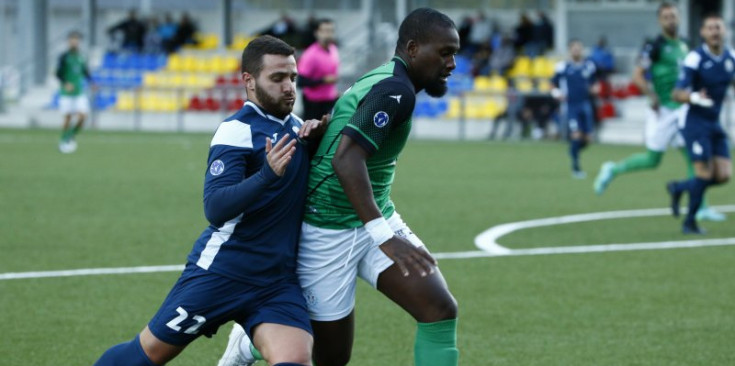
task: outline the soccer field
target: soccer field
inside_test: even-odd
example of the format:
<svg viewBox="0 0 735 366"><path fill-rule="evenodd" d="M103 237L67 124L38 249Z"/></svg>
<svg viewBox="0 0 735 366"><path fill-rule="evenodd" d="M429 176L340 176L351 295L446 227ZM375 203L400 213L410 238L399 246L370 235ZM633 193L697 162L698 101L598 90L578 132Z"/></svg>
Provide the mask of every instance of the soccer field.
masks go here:
<svg viewBox="0 0 735 366"><path fill-rule="evenodd" d="M461 365L734 365L735 325L735 246L717 246L701 248L473 258L440 260L440 266L460 306L459 344ZM0 129L0 273L183 264L191 246L206 224L202 209L202 186L210 135L85 132L79 138L79 151L65 156L56 151L57 131ZM623 158L640 147L594 146L582 155L582 164L590 176L585 180L571 180L565 145L554 143L476 143L411 141L399 162L393 197L401 216L435 253L476 251L474 237L492 226L512 222L584 213L667 207L666 180L683 178L685 171L678 151L668 154L659 170L620 177L602 197L594 196L591 183L601 162ZM180 273L168 272L0 280L0 365L91 365L108 346L131 339L149 321ZM680 235L680 222L668 216L615 219L523 229L498 239L500 244L511 249L727 238L735 238L734 214L726 223L703 223L709 234L699 239ZM356 340L351 366L412 365L414 320L363 283L358 287ZM170 365L215 365L226 344L229 324L212 339L199 339ZM708 199L711 205L735 204L733 184L712 189Z"/></svg>

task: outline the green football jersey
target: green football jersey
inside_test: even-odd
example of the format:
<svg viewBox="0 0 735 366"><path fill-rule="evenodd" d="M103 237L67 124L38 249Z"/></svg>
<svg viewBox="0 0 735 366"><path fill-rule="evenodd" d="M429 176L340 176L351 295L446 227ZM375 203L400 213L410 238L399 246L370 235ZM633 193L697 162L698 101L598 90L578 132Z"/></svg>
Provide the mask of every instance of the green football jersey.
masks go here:
<svg viewBox="0 0 735 366"><path fill-rule="evenodd" d="M677 81L681 65L689 50L687 44L679 38L672 39L660 35L653 41L645 44L640 57L641 66L648 70L655 93L659 99L660 105L672 109L678 108L681 104L674 101L671 95Z"/></svg>
<svg viewBox="0 0 735 366"><path fill-rule="evenodd" d="M83 94L83 81L90 78L90 76L86 66L85 61L79 52L70 50L60 56L56 72L57 77L61 83L61 95L68 96L77 96ZM68 83L72 83L73 87L72 91L67 91L63 84Z"/></svg>
<svg viewBox="0 0 735 366"><path fill-rule="evenodd" d="M384 217L390 217L395 210L390 194L395 172L397 160L409 136L411 128L411 118L415 103L415 90L408 76L405 62L395 56L391 61L369 72L360 78L335 104L330 123L312 160L309 181L305 221L311 225L331 229L344 229L358 227L363 225L346 195L332 167L332 160L343 136L347 135L369 153L366 163L374 198Z"/></svg>

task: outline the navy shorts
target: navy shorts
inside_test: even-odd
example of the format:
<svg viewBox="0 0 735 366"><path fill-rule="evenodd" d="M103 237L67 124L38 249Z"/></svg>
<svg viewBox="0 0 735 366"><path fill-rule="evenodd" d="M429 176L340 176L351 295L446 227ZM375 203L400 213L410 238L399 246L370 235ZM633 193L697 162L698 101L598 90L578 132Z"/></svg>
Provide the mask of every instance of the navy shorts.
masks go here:
<svg viewBox="0 0 735 366"><path fill-rule="evenodd" d="M594 130L594 123L593 112L590 103L586 102L584 103L567 103L566 108L566 118L569 130L570 133L579 132L585 134L591 134Z"/></svg>
<svg viewBox="0 0 735 366"><path fill-rule="evenodd" d="M219 327L232 319L242 325L248 335L252 340L252 331L255 326L262 323L273 323L300 328L312 334L309 317L302 291L297 279L274 284L266 287L257 286L234 280L205 270L193 264L189 263L155 315L148 325L152 333L161 340L170 344L184 346L202 335L209 337L216 333Z"/></svg>
<svg viewBox="0 0 735 366"><path fill-rule="evenodd" d="M714 157L730 158L729 144L727 134L719 123L702 119L689 113L686 118L686 122L681 132L684 138L689 155L693 161L709 161Z"/></svg>

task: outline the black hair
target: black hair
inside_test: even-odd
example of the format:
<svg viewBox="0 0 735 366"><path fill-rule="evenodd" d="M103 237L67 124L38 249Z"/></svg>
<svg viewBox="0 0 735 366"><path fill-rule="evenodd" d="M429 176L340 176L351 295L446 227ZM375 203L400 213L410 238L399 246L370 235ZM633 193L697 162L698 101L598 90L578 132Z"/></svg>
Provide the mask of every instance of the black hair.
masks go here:
<svg viewBox="0 0 735 366"><path fill-rule="evenodd" d="M667 1L663 1L659 6L657 10L657 16L660 16L663 10L669 9L672 8L676 9L676 6L672 3Z"/></svg>
<svg viewBox="0 0 735 366"><path fill-rule="evenodd" d="M451 28L456 29L455 23L446 15L436 10L429 8L419 8L412 11L400 24L396 50L406 50L407 44L411 40L421 43L429 41L435 33L430 30L438 28Z"/></svg>
<svg viewBox="0 0 735 366"><path fill-rule="evenodd" d="M241 61L241 72L246 72L256 77L258 76L263 67L263 56L267 54L289 56L294 54L294 48L282 40L269 35L265 35L256 38L249 43L248 44L243 51Z"/></svg>
<svg viewBox="0 0 735 366"><path fill-rule="evenodd" d="M712 12L705 14L705 15L702 19L702 26L704 26L704 23L709 19L716 19L723 20L723 19L722 15L716 12Z"/></svg>
<svg viewBox="0 0 735 366"><path fill-rule="evenodd" d="M332 24L335 22L330 18L321 18L316 21L316 29L317 29L323 24Z"/></svg>

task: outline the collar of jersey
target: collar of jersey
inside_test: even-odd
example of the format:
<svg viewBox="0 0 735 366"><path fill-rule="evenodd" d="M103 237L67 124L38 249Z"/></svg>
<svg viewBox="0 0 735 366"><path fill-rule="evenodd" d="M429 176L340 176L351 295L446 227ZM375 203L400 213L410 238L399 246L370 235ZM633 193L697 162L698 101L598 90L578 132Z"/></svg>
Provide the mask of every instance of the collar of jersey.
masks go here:
<svg viewBox="0 0 735 366"><path fill-rule="evenodd" d="M263 117L273 121L277 122L282 125L283 125L291 118L290 114L283 119L281 119L266 113L258 106L250 101L246 101L243 106L249 106L254 109L257 113Z"/></svg>
<svg viewBox="0 0 735 366"><path fill-rule="evenodd" d="M406 69L408 67L406 62L399 56L395 55L392 60L397 60L401 62Z"/></svg>
<svg viewBox="0 0 735 366"><path fill-rule="evenodd" d="M719 62L724 58L726 54L730 50L724 45L723 44L722 53L718 56L714 55L706 44L702 44L702 48L706 54L717 62Z"/></svg>

